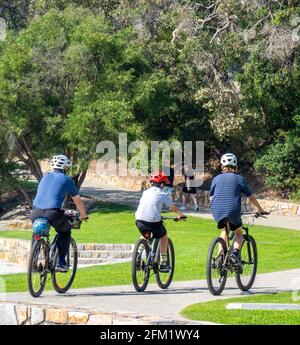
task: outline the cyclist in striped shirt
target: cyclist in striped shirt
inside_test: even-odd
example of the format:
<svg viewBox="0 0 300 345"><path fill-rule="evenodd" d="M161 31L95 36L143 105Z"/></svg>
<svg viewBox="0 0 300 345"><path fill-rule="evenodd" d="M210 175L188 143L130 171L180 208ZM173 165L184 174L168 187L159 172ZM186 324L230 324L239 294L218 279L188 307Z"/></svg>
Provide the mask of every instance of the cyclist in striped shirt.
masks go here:
<svg viewBox="0 0 300 345"><path fill-rule="evenodd" d="M228 152L221 157L222 173L215 177L212 182L210 192L212 215L215 220L218 224L218 228L222 230L220 237L226 240L226 233L225 226L228 222L230 230L235 232L234 245L234 249L231 258L234 263L239 263L239 254L243 239L241 215L241 195L243 194L247 196L249 200L257 209L260 214L264 213L264 211L258 202L256 198L250 189L246 180L240 175L236 173L237 163L237 159L235 155Z"/></svg>

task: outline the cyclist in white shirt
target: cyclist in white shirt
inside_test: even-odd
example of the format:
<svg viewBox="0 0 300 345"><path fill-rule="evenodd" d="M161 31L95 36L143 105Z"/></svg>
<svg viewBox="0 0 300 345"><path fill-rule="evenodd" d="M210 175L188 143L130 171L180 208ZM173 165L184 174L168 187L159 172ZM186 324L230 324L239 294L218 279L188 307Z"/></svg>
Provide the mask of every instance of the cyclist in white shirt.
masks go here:
<svg viewBox="0 0 300 345"><path fill-rule="evenodd" d="M169 183L168 178L163 171L151 174L151 175L149 180L152 186L144 192L140 200L138 208L135 214L136 221L136 225L142 235L143 238L148 239L151 232L154 238L159 238L161 241L161 247L160 270L166 270L170 269L167 263L167 259L168 237L166 229L161 218L161 212L164 205L177 214L179 219L185 218L184 214L180 212L179 208L173 204L169 194L164 191L165 184Z"/></svg>

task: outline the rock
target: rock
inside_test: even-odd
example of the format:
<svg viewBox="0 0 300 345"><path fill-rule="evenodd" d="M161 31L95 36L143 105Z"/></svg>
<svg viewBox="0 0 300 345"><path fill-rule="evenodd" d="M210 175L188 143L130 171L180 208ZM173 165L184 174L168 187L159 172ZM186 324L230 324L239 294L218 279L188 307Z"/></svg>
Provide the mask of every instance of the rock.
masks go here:
<svg viewBox="0 0 300 345"><path fill-rule="evenodd" d="M66 324L68 320L68 311L64 309L47 309L46 312L46 321L49 322L61 324Z"/></svg>
<svg viewBox="0 0 300 345"><path fill-rule="evenodd" d="M36 325L41 323L44 322L45 318L45 314L44 309L40 308L36 308L35 307L31 308L31 323L32 325Z"/></svg>
<svg viewBox="0 0 300 345"><path fill-rule="evenodd" d="M89 314L84 312L68 312L68 322L72 324L86 324L88 322Z"/></svg>
<svg viewBox="0 0 300 345"><path fill-rule="evenodd" d="M13 304L5 303L7 304L0 304L0 325L18 325L18 322L17 317L15 313L15 308Z"/></svg>
<svg viewBox="0 0 300 345"><path fill-rule="evenodd" d="M25 324L28 318L28 310L27 306L17 305L15 308L16 316L17 314L18 324L21 325Z"/></svg>
<svg viewBox="0 0 300 345"><path fill-rule="evenodd" d="M95 315L90 315L89 319L87 324L90 325L112 325L112 317L107 316L109 315L97 314L93 314Z"/></svg>
<svg viewBox="0 0 300 345"><path fill-rule="evenodd" d="M85 244L84 246L84 250L94 250L95 248L94 249L94 244Z"/></svg>

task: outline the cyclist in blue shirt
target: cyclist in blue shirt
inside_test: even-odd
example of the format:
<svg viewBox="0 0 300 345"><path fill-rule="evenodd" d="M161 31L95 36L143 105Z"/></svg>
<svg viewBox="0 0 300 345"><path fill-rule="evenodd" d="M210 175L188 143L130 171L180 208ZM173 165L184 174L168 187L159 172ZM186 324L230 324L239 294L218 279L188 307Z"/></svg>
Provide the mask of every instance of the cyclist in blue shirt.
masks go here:
<svg viewBox="0 0 300 345"><path fill-rule="evenodd" d="M215 220L218 224L218 228L222 230L220 237L226 240L226 232L225 228L226 222L229 226L230 230L235 232L234 243L234 250L231 257L232 261L239 264L239 259L240 249L243 242L243 237L241 215L241 195L243 194L247 196L252 204L257 208L259 213L263 215L264 211L250 189L246 180L240 175L236 173L237 164L237 160L236 156L230 153L222 155L220 162L222 166L222 174L217 175L212 182L210 192L212 215Z"/></svg>
<svg viewBox="0 0 300 345"><path fill-rule="evenodd" d="M43 176L38 186L37 193L33 203L33 208L31 216L33 221L38 218L46 218L54 228L58 234L58 241L57 243L60 255L60 259L56 269L61 272L66 272L68 269L66 261L66 255L69 249L71 234L71 226L61 207L63 203L65 196L70 195L80 213L80 219L83 220L88 218L83 204L79 195L78 190L71 177L66 175L67 170L71 165L69 159L63 155L57 155L53 157L51 164L53 171Z"/></svg>

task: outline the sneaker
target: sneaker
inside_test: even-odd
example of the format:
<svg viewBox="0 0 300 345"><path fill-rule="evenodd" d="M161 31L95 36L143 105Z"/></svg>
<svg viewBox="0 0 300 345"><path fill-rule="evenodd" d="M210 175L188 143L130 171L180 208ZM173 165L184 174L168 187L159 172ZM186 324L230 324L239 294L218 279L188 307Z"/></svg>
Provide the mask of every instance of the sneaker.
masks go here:
<svg viewBox="0 0 300 345"><path fill-rule="evenodd" d="M68 268L69 269L67 265L58 264L55 269L56 273L57 272L65 273L68 272Z"/></svg>
<svg viewBox="0 0 300 345"><path fill-rule="evenodd" d="M217 269L218 269L222 268L224 261L224 255L222 254L220 255L218 255L215 260L214 264L214 268Z"/></svg>
<svg viewBox="0 0 300 345"><path fill-rule="evenodd" d="M180 208L181 211L185 211L187 209L183 206L181 207Z"/></svg>
<svg viewBox="0 0 300 345"><path fill-rule="evenodd" d="M240 253L236 251L233 251L230 256L230 258L233 264L241 265L240 258Z"/></svg>
<svg viewBox="0 0 300 345"><path fill-rule="evenodd" d="M195 206L195 210L196 212L199 211L199 207L197 206Z"/></svg>
<svg viewBox="0 0 300 345"><path fill-rule="evenodd" d="M166 273L171 271L171 266L166 263L163 263L161 264L160 265L159 271L161 272L165 272Z"/></svg>

